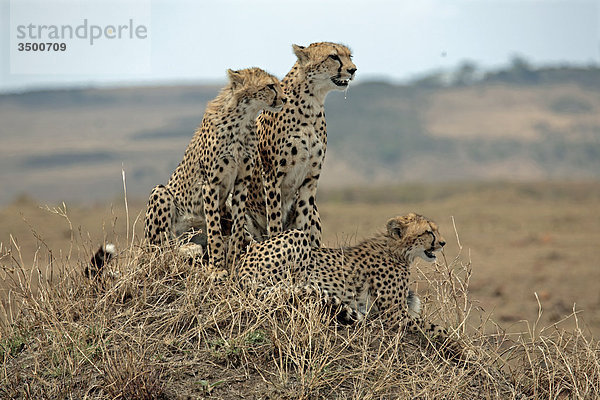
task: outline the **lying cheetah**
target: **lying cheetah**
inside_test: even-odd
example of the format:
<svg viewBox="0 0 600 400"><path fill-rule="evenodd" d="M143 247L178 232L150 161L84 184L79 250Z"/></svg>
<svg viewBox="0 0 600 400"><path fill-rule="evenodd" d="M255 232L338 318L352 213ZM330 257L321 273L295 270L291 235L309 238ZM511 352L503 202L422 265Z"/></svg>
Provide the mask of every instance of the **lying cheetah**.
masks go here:
<svg viewBox="0 0 600 400"><path fill-rule="evenodd" d="M243 212L247 194L247 186L257 155L257 140L255 126L256 115L263 109L279 111L286 101L280 84L277 78L258 68L250 68L237 71L228 70L229 83L207 106L203 120L186 150L183 159L172 175L167 185L156 186L150 194L145 221L145 238L152 244L159 244L177 239L190 230L205 230L208 237L210 265L219 270L227 264L220 217L225 214L225 200L232 193L231 212L233 222L227 257L230 263L241 253L245 220Z"/></svg>
<svg viewBox="0 0 600 400"><path fill-rule="evenodd" d="M449 335L446 330L434 324L426 322L420 317L420 300L409 288L409 267L418 256L432 262L436 257L434 253L441 250L445 242L434 222L420 215L410 214L393 218L387 222L387 232L368 239L355 246L343 248L311 248L307 235L299 230L291 230L263 242L252 244L243 258L238 273L243 286L256 288L275 285L284 281L291 282L293 286L313 289L334 305L341 305L350 318L359 320L372 313L381 315L386 325L394 329L405 328L412 332L421 332L440 341L445 341Z"/></svg>
<svg viewBox="0 0 600 400"><path fill-rule="evenodd" d="M346 46L322 41L306 47L292 45L298 60L282 82L284 91L289 100L280 112L265 112L258 117L257 128L259 139L260 162L254 168L247 205L248 226L255 239L262 240L290 228L296 228L308 233L312 247L319 247L321 243L321 227L319 214L315 202L318 180L324 160L327 144L324 102L328 93L333 90L345 90L357 70L351 59L351 52Z"/></svg>

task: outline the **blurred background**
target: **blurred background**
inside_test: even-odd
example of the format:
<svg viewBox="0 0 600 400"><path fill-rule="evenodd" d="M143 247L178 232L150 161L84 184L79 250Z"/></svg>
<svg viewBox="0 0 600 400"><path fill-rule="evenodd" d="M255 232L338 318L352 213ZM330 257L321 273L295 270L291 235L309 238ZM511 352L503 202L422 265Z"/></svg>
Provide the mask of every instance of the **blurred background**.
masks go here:
<svg viewBox="0 0 600 400"><path fill-rule="evenodd" d="M1 0L0 124L0 251L18 246L28 261L43 247L62 255L76 236L83 257L105 239L112 241L139 235L145 200L152 187L166 181L180 160L208 102L224 83L225 69L260 66L282 78L295 61L290 44L307 45L318 40L346 43L353 51L358 76L347 92L330 93L326 103L329 144L319 195L327 244L352 243L382 228L388 217L412 210L436 219L449 241L447 261L456 258L473 269L471 290L484 309L506 326L519 326L521 320L537 318L536 292L545 307L544 322L553 324L580 307L591 332L600 333L600 267L597 254L600 239L600 6L598 1L561 0L357 1L138 1L148 22L149 66L141 71L127 53L115 53L108 58L120 67L120 72L84 74L89 59L74 61L64 73L23 74L11 69L11 1ZM95 2L106 9L88 18L123 15L115 2ZM55 207L68 207L67 221ZM53 13L31 17L52 21ZM126 182L127 211L123 178Z"/></svg>
<svg viewBox="0 0 600 400"><path fill-rule="evenodd" d="M122 193L121 167L126 171L130 195L145 196L156 183L165 181L178 163L207 103L224 82L225 69L260 66L282 78L295 61L290 44L306 45L315 41L343 42L352 48L358 68L357 79L346 94L333 92L327 99L329 147L321 188L411 182L514 180L595 180L600 176L599 109L600 65L599 2L514 0L393 2L389 1L285 1L258 1L188 2L134 1L149 16L148 40L151 44L150 71L140 72L127 54L115 54L111 63L121 63L123 73L84 74L86 59L79 60L62 74L22 74L11 72L9 57L3 57L0 90L0 183L0 203L5 203L24 193L48 201L77 200L89 202L109 199ZM3 32L1 44L4 55L9 53L10 2L2 0ZM114 15L113 2L94 1ZM91 21L104 16L82 14ZM52 21L53 15L44 15L42 21ZM44 64L44 54L33 60ZM58 15L63 5L53 9Z"/></svg>

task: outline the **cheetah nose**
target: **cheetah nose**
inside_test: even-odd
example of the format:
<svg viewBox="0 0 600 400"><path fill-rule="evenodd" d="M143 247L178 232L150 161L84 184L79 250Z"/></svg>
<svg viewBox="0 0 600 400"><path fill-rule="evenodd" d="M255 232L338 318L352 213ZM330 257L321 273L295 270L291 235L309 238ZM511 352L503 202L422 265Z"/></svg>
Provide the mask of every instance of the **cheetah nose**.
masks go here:
<svg viewBox="0 0 600 400"><path fill-rule="evenodd" d="M348 73L351 73L349 74L354 75L354 73L358 70L355 68L349 68L351 69L347 69Z"/></svg>
<svg viewBox="0 0 600 400"><path fill-rule="evenodd" d="M439 243L441 247L445 246L446 242L444 241L440 241Z"/></svg>

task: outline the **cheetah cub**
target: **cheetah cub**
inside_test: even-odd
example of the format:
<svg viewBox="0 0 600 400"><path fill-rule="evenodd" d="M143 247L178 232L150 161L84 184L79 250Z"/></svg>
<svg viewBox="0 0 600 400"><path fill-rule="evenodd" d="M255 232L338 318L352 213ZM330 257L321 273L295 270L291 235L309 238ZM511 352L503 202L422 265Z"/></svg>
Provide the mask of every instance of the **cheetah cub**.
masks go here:
<svg viewBox="0 0 600 400"><path fill-rule="evenodd" d="M221 91L216 98L208 104L201 124L197 129L185 152L184 157L171 176L166 186L162 185L156 186L150 194L145 220L145 237L150 244L159 245L166 242L181 241L182 235L191 231L206 231L210 264L215 270L222 270L240 255L243 247L245 222L244 211L247 194L247 185L254 165L257 152L256 119L261 110L280 111L286 101L280 83L277 78L258 68L250 68L236 71L228 70L229 83ZM230 193L232 225L229 243L225 244L220 219L227 213L225 203Z"/></svg>
<svg viewBox="0 0 600 400"><path fill-rule="evenodd" d="M420 315L420 300L409 288L409 269L417 257L431 262L436 259L435 253L443 248L445 241L434 222L418 214L411 213L390 219L387 223L386 232L365 240L354 246L342 248L312 248L307 234L299 230L290 230L266 241L252 244L242 260L238 274L243 286L254 288L263 288L273 286L284 281L291 282L293 287L319 293L324 300L341 309L346 316L353 320L362 320L365 316L376 314L381 316L385 325L393 329L405 329L411 332L421 332L439 342L445 342L448 338L447 330L437 325L424 321Z"/></svg>

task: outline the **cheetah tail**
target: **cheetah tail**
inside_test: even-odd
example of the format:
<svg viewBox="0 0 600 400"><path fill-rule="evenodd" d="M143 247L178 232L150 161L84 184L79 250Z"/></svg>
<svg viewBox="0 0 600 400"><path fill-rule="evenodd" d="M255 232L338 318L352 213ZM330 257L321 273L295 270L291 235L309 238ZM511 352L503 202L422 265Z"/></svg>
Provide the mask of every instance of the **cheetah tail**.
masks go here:
<svg viewBox="0 0 600 400"><path fill-rule="evenodd" d="M116 254L116 249L115 245L110 243L100 247L97 251L93 256L89 264L85 269L85 276L91 279L99 277L102 274L104 265L113 259Z"/></svg>

